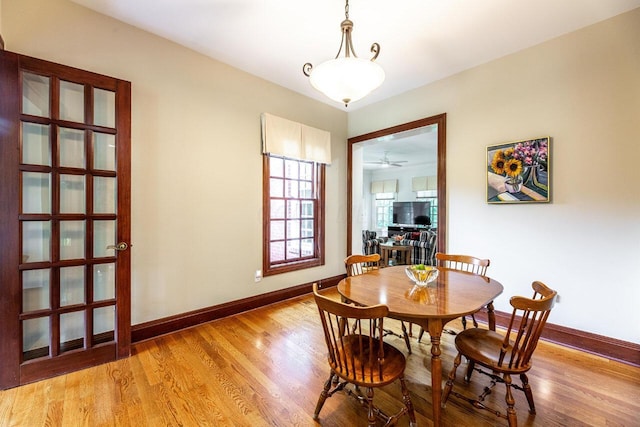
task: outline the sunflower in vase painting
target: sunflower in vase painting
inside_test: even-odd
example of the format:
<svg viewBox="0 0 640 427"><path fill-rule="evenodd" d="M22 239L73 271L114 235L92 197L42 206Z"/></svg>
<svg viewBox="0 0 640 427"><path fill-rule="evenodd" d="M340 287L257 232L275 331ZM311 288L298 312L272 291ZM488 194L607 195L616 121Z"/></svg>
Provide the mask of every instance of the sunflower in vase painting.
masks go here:
<svg viewBox="0 0 640 427"><path fill-rule="evenodd" d="M523 182L530 179L535 181L537 172L541 167L546 170L548 150L548 138L535 140L521 141L503 150L501 149L496 150L491 161L491 169L497 174L506 177L504 184L506 190L510 193L515 193L521 191Z"/></svg>

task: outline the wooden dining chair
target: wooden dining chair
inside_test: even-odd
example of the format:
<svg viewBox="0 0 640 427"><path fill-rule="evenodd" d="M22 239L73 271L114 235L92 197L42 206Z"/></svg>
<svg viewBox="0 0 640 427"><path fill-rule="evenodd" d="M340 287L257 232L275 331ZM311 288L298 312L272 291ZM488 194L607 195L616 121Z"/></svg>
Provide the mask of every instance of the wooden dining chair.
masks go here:
<svg viewBox="0 0 640 427"><path fill-rule="evenodd" d="M416 426L416 418L404 376L406 360L402 352L383 340L383 322L388 313L388 307L384 305L361 307L343 303L326 297L318 293L318 285L314 282L313 289L314 298L319 311L328 353L327 360L330 367L330 374L319 397L314 414L314 419L318 421L320 412L326 400L337 392L343 390L349 395L355 397L368 411L368 426L375 426L377 418L389 425L395 424L399 418L406 414L409 418L410 426ZM403 407L393 415L387 415L373 404L374 389L391 384L397 380L400 382L403 403ZM367 390L363 393L360 387Z"/></svg>
<svg viewBox="0 0 640 427"><path fill-rule="evenodd" d="M458 353L442 394L442 407L444 408L448 398L452 395L465 401L480 409L484 409L508 421L510 427L517 426L517 418L514 406L515 402L512 392L512 387L524 392L529 405L529 413L536 414L532 391L526 374L531 368L533 354L551 310L555 303L557 292L538 281L533 281L532 286L534 291L533 298L514 296L510 300L513 310L505 335L487 329L473 328L462 331L456 336L455 345ZM476 400L452 390L458 368L463 356L469 361L464 381L469 382L474 370L490 377L491 383ZM497 410L485 406L484 399L498 382L505 384L507 409L506 415ZM512 384L512 375L519 375L522 385Z"/></svg>
<svg viewBox="0 0 640 427"><path fill-rule="evenodd" d="M346 271L348 277L360 275L376 270L380 269L380 260L381 258L379 254L363 255L355 254L349 256L344 260ZM399 335L394 331L390 329L384 330L384 335L393 335L404 339L409 355L412 352L409 337L405 323L400 321L403 335ZM350 302L343 299L345 303Z"/></svg>
<svg viewBox="0 0 640 427"><path fill-rule="evenodd" d="M486 271L490 264L490 259L483 259L468 255L446 254L439 252L435 254L437 265L443 267L471 273L484 276L486 275ZM461 318L463 329L466 329L467 324L466 315ZM478 327L478 324L473 313L471 316L474 327ZM490 321L489 329L495 330L495 321ZM491 310L493 310L493 301L492 301L486 305Z"/></svg>

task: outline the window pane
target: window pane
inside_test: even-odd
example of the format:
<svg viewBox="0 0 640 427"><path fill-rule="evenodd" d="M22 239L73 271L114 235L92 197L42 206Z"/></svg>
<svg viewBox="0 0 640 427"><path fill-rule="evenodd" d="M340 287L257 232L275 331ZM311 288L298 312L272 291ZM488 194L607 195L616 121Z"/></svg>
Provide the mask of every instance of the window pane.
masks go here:
<svg viewBox="0 0 640 427"><path fill-rule="evenodd" d="M296 239L300 237L300 221L298 220L288 220L287 223L287 239Z"/></svg>
<svg viewBox="0 0 640 427"><path fill-rule="evenodd" d="M302 257L306 257L313 256L314 254L314 243L313 239L305 239L301 241L301 255Z"/></svg>
<svg viewBox="0 0 640 427"><path fill-rule="evenodd" d="M284 177L284 161L282 158L270 156L269 159L270 176L275 177Z"/></svg>
<svg viewBox="0 0 640 427"><path fill-rule="evenodd" d="M302 209L301 216L303 218L313 218L314 214L314 202L305 200L301 202Z"/></svg>
<svg viewBox="0 0 640 427"><path fill-rule="evenodd" d="M271 200L270 205L271 205L270 214L270 218L275 219L281 219L285 218L285 201L283 200Z"/></svg>
<svg viewBox="0 0 640 427"><path fill-rule="evenodd" d="M311 182L301 181L299 185L300 197L301 198L311 198L312 196L312 184Z"/></svg>
<svg viewBox="0 0 640 427"><path fill-rule="evenodd" d="M273 262L283 261L285 259L284 254L284 242L271 242L270 245L270 261Z"/></svg>
<svg viewBox="0 0 640 427"><path fill-rule="evenodd" d="M50 308L50 269L39 269L37 270L26 270L22 272L22 310L25 312Z"/></svg>
<svg viewBox="0 0 640 427"><path fill-rule="evenodd" d="M314 235L314 221L312 220L303 220L305 221L301 221L301 237L313 237Z"/></svg>
<svg viewBox="0 0 640 427"><path fill-rule="evenodd" d="M59 145L60 149L59 158L59 165L63 167L84 168L86 167L85 158L85 150L84 131L80 130L65 128L60 128L59 133Z"/></svg>
<svg viewBox="0 0 640 427"><path fill-rule="evenodd" d="M287 249L286 256L287 254L287 259L296 259L300 257L300 241L298 240L287 240Z"/></svg>
<svg viewBox="0 0 640 427"><path fill-rule="evenodd" d="M271 221L270 234L270 240L281 240L285 238L285 222L283 221Z"/></svg>
<svg viewBox="0 0 640 427"><path fill-rule="evenodd" d="M276 178L270 178L270 197L283 197L284 195L284 180Z"/></svg>
<svg viewBox="0 0 640 427"><path fill-rule="evenodd" d="M86 208L85 175L72 175L60 174L60 213L86 213Z"/></svg>
<svg viewBox="0 0 640 427"><path fill-rule="evenodd" d="M23 122L22 125L22 163L27 164L51 166L51 156L49 131L49 127L50 126Z"/></svg>
<svg viewBox="0 0 640 427"><path fill-rule="evenodd" d="M287 218L295 219L300 218L300 201L296 200L287 200Z"/></svg>
<svg viewBox="0 0 640 427"><path fill-rule="evenodd" d="M65 306L85 303L85 289L84 266L76 266L72 267L66 267L60 268L60 305Z"/></svg>
<svg viewBox="0 0 640 427"><path fill-rule="evenodd" d="M35 214L42 213L51 213L51 177L49 173L22 172L22 212Z"/></svg>
<svg viewBox="0 0 640 427"><path fill-rule="evenodd" d="M297 198L299 197L298 188L298 181L288 180L287 179L285 183L286 191L286 197L293 198Z"/></svg>
<svg viewBox="0 0 640 427"><path fill-rule="evenodd" d="M313 177L313 163L301 162L300 165L300 179L304 180L311 181Z"/></svg>
<svg viewBox="0 0 640 427"><path fill-rule="evenodd" d="M299 177L298 161L294 160L285 160L285 177L291 179L298 179Z"/></svg>
<svg viewBox="0 0 640 427"><path fill-rule="evenodd" d="M22 74L22 113L42 117L50 117L50 78L30 73L24 72Z"/></svg>
<svg viewBox="0 0 640 427"><path fill-rule="evenodd" d="M60 81L60 119L70 121L81 123L85 123L84 114L84 86L79 84L65 81Z"/></svg>
<svg viewBox="0 0 640 427"><path fill-rule="evenodd" d="M116 171L116 150L115 135L93 132L93 169Z"/></svg>
<svg viewBox="0 0 640 427"><path fill-rule="evenodd" d="M94 96L94 124L100 126L111 127L115 127L115 92L94 88L93 94Z"/></svg>

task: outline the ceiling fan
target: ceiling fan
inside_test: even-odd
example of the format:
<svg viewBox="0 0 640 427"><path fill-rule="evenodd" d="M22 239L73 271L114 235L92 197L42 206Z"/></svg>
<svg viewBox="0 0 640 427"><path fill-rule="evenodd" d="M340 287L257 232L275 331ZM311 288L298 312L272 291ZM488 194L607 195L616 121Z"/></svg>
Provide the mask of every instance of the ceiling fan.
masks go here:
<svg viewBox="0 0 640 427"><path fill-rule="evenodd" d="M365 163L372 164L376 164L380 165L384 167L393 166L399 167L404 166L400 163L406 163L409 161L403 160L392 161L388 159L388 154L385 150L383 158L377 161L365 161Z"/></svg>

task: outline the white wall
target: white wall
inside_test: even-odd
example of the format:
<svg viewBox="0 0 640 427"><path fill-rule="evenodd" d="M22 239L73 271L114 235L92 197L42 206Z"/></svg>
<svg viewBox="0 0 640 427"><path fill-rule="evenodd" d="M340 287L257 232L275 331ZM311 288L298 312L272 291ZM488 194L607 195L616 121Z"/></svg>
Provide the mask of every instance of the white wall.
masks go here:
<svg viewBox="0 0 640 427"><path fill-rule="evenodd" d="M8 50L132 81L132 323L135 324L342 274L346 237L346 113L250 75L65 0L3 0L2 13L3 36ZM254 271L262 268L262 164L260 136L260 114L264 111L332 132L333 164L327 167L326 266L264 278L260 283L254 283Z"/></svg>
<svg viewBox="0 0 640 427"><path fill-rule="evenodd" d="M640 157L640 8L630 12L385 101L349 113L349 137L440 113L447 113L448 252L473 254L491 259L490 275L504 284L505 292L495 303L498 310L509 311L508 298L514 294L530 295L530 282L540 280L559 291L561 298L550 318L551 323L633 342L640 342L640 200L640 169L637 165ZM490 205L486 203L486 145L551 135L552 202L548 204Z"/></svg>

